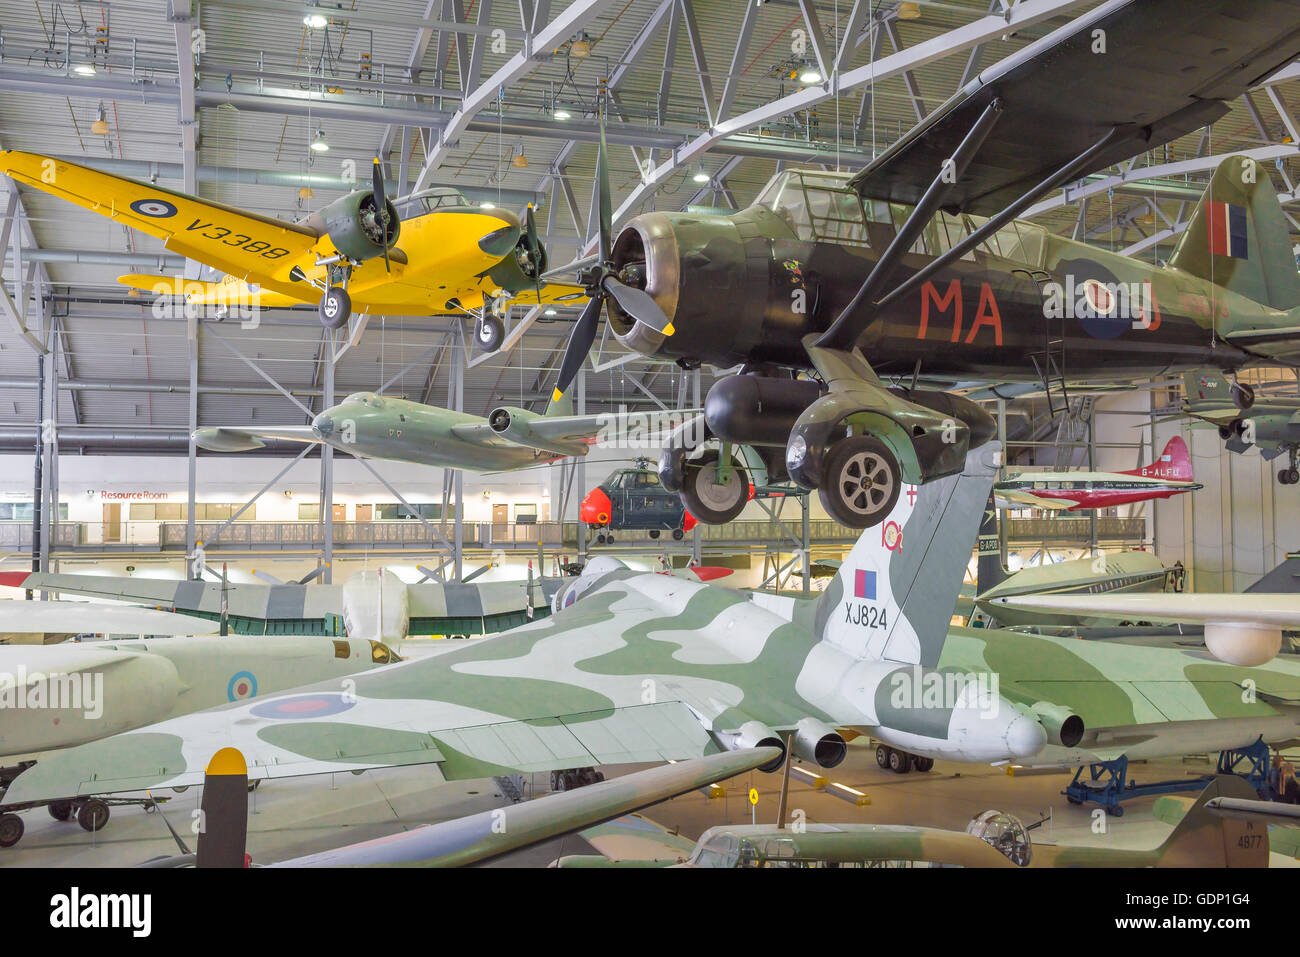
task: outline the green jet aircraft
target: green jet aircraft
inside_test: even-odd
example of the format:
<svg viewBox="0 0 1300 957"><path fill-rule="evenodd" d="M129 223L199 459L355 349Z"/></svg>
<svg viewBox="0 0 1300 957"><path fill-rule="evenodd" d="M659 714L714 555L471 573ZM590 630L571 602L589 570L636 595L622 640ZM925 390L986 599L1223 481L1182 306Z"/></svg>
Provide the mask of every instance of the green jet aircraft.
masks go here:
<svg viewBox="0 0 1300 957"><path fill-rule="evenodd" d="M1267 462L1285 453L1289 455L1289 467L1278 472L1280 484L1300 484L1300 397L1267 396L1258 398L1249 386L1233 382L1217 370L1200 369L1187 372L1183 377L1185 394L1181 415L1215 426L1229 451L1241 454L1253 446L1258 448Z"/></svg>

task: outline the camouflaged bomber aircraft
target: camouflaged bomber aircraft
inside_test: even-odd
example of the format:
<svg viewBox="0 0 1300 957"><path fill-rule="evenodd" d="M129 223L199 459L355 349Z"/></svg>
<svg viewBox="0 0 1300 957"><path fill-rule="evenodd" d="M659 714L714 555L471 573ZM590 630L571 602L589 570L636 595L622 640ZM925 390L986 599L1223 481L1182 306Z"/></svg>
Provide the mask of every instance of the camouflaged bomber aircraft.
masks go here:
<svg viewBox="0 0 1300 957"><path fill-rule="evenodd" d="M1163 418L1156 421L1185 417L1216 427L1228 451L1243 454L1254 445L1266 462L1285 454L1289 455L1289 466L1278 471L1278 483L1291 486L1300 482L1300 398L1275 395L1257 396L1251 386L1232 382L1217 369L1200 369L1186 372L1183 377L1185 396L1181 403L1182 415Z"/></svg>
<svg viewBox="0 0 1300 957"><path fill-rule="evenodd" d="M1300 662L1279 659L1257 668L1231 667L1200 651L1125 646L949 626L952 611L1001 454L996 442L970 453L963 473L922 486L914 502L901 498L883 532L864 532L825 593L814 601L747 593L658 574L634 572L607 556L592 560L581 575L556 593L551 617L440 655L357 676L346 690L331 682L160 723L57 754L21 774L10 788L14 801L198 784L209 756L228 745L246 755L250 780L426 763L448 780L609 764L681 760L729 749L772 746L780 753L762 768L775 770L785 749L822 767L836 767L847 755L844 731L869 734L890 748L927 758L1057 767L1276 743L1300 738Z"/></svg>
<svg viewBox="0 0 1300 957"><path fill-rule="evenodd" d="M991 66L856 174L790 169L776 174L747 209L735 213L653 212L633 217L616 236L602 218L598 260L577 275L592 297L567 346L556 389L565 392L594 341L605 286L613 280L652 299L632 313L616 297L608 297L608 329L625 347L646 355L743 371L715 382L704 405L709 438L754 451L723 470L695 464L689 439L669 443L660 462L660 477L704 523L723 524L744 509L746 487L789 478L819 492L827 512L847 527L869 528L887 517L901 488L961 470L966 454L996 431L988 413L967 399L934 389L962 381L1039 383L1057 397L1068 381L1132 379L1200 365L1231 371L1256 362L1291 362L1300 351L1300 287L1286 224L1266 169L1243 157L1227 159L1218 170L1167 266L1159 267L1055 235L1018 217L1051 192L1212 123L1229 112L1230 102L1300 55L1300 7L1285 0L1110 0Z"/></svg>

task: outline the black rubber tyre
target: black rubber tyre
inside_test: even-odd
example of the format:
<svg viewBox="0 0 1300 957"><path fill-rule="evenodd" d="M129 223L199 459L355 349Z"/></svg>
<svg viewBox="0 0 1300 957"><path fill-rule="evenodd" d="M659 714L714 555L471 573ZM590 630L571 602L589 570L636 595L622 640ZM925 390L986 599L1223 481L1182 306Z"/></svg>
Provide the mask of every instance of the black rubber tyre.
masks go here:
<svg viewBox="0 0 1300 957"><path fill-rule="evenodd" d="M934 765L934 759L917 755L913 755L913 765L916 771L924 773L931 771Z"/></svg>
<svg viewBox="0 0 1300 957"><path fill-rule="evenodd" d="M1231 425L1222 425L1218 427L1218 432L1221 439L1226 441L1232 438L1233 432Z"/></svg>
<svg viewBox="0 0 1300 957"><path fill-rule="evenodd" d="M898 774L906 774L912 769L912 756L906 752L891 749L888 760L889 760L889 769Z"/></svg>
<svg viewBox="0 0 1300 957"><path fill-rule="evenodd" d="M1241 383L1233 383L1230 390L1233 402L1240 409L1244 411L1250 409L1254 403L1255 399L1255 392L1251 386Z"/></svg>
<svg viewBox="0 0 1300 957"><path fill-rule="evenodd" d="M480 350L491 353L498 350L504 338L504 326L501 320L493 316L486 316L476 324L475 333L475 341Z"/></svg>
<svg viewBox="0 0 1300 957"><path fill-rule="evenodd" d="M841 524L849 528L864 529L878 525L889 515L897 501L903 485L899 465L884 443L872 436L852 436L840 440L832 445L826 458L825 470L819 497L828 514Z"/></svg>
<svg viewBox="0 0 1300 957"><path fill-rule="evenodd" d="M53 819L61 821L66 821L71 818L73 809L70 801L63 800L59 801L54 801L47 805L47 811Z"/></svg>
<svg viewBox="0 0 1300 957"><path fill-rule="evenodd" d="M879 767L884 769L889 767L889 757L892 750L884 745L878 745L875 751L876 760Z"/></svg>
<svg viewBox="0 0 1300 957"><path fill-rule="evenodd" d="M1122 817L1124 813L1123 807L1117 804L1110 812L1113 816L1118 817Z"/></svg>
<svg viewBox="0 0 1300 957"><path fill-rule="evenodd" d="M707 450L697 460L687 460L684 464L680 497L687 510L700 522L711 525L720 525L734 520L743 510L749 499L749 476L744 467L732 456L734 468L730 483L723 485L717 481L717 471L720 458L717 450Z"/></svg>
<svg viewBox="0 0 1300 957"><path fill-rule="evenodd" d="M25 828L22 818L13 813L4 813L0 818L0 847L7 848L16 845L22 838Z"/></svg>
<svg viewBox="0 0 1300 957"><path fill-rule="evenodd" d="M656 529L650 529L649 532L649 537L652 539L658 539L660 536L660 531Z"/></svg>
<svg viewBox="0 0 1300 957"><path fill-rule="evenodd" d="M318 306L318 315L322 324L331 329L337 329L346 323L350 317L352 309L350 297L346 290L338 287L329 287L323 295Z"/></svg>
<svg viewBox="0 0 1300 957"><path fill-rule="evenodd" d="M1077 798L1072 795L1067 794L1067 800L1069 804L1076 805L1082 805L1083 801Z"/></svg>
<svg viewBox="0 0 1300 957"><path fill-rule="evenodd" d="M108 821L110 814L110 808L103 800L92 798L83 803L77 813L77 821L82 828L89 832L95 832L101 830Z"/></svg>
<svg viewBox="0 0 1300 957"><path fill-rule="evenodd" d="M683 540L685 533L683 529L674 529L672 532L672 536L675 541L679 541Z"/></svg>

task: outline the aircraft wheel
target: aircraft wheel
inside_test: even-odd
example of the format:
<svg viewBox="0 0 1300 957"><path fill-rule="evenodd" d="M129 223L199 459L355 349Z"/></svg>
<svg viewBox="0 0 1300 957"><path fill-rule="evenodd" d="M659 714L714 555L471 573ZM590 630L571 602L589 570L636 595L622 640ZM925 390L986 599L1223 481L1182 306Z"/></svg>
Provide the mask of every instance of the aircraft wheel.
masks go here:
<svg viewBox="0 0 1300 957"><path fill-rule="evenodd" d="M0 816L0 847L11 847L17 844L23 835L25 828L22 818L13 813L6 813Z"/></svg>
<svg viewBox="0 0 1300 957"><path fill-rule="evenodd" d="M911 755L902 751L891 749L888 760L890 770L898 774L906 774L911 770L912 764Z"/></svg>
<svg viewBox="0 0 1300 957"><path fill-rule="evenodd" d="M875 751L875 755L878 766L883 769L889 767L890 759L891 749L884 745L878 745Z"/></svg>
<svg viewBox="0 0 1300 957"><path fill-rule="evenodd" d="M730 482L723 484L718 477L719 452L708 449L698 460L688 461L684 464L681 490L679 494L688 511L704 524L721 525L735 519L743 510L748 500L749 484L748 472L733 458L733 469Z"/></svg>
<svg viewBox="0 0 1300 957"><path fill-rule="evenodd" d="M1082 805L1083 801L1070 794L1067 794L1067 800L1069 804L1076 805Z"/></svg>
<svg viewBox="0 0 1300 957"><path fill-rule="evenodd" d="M1234 433L1234 431L1230 423L1226 425L1220 425L1218 428L1218 433L1221 439L1226 441L1231 439Z"/></svg>
<svg viewBox="0 0 1300 957"><path fill-rule="evenodd" d="M186 786L177 786L172 788L173 792L179 794L186 792L190 788L187 784Z"/></svg>
<svg viewBox="0 0 1300 957"><path fill-rule="evenodd" d="M95 832L100 830L105 826L110 815L110 808L104 801L92 798L83 803L77 813L77 821L82 828L89 832Z"/></svg>
<svg viewBox="0 0 1300 957"><path fill-rule="evenodd" d="M683 540L685 534L683 529L674 529L672 532L672 536L675 541L679 541Z"/></svg>
<svg viewBox="0 0 1300 957"><path fill-rule="evenodd" d="M1120 805L1116 805L1112 810L1111 808L1110 814L1116 817L1122 817L1124 813L1124 808Z"/></svg>
<svg viewBox="0 0 1300 957"><path fill-rule="evenodd" d="M595 540L597 544L605 544L605 537L604 533L598 533Z"/></svg>
<svg viewBox="0 0 1300 957"><path fill-rule="evenodd" d="M863 529L874 527L888 516L898 499L902 485L901 471L895 457L880 440L870 435L845 437L832 445L826 459L825 475L818 495L826 511L837 521L850 528Z"/></svg>
<svg viewBox="0 0 1300 957"><path fill-rule="evenodd" d="M350 317L352 309L350 297L346 290L338 287L329 287L321 298L318 308L318 314L321 322L330 329L336 329L345 324Z"/></svg>
<svg viewBox="0 0 1300 957"><path fill-rule="evenodd" d="M499 348L504 337L504 326L500 319L493 316L486 316L477 323L475 331L475 338L479 348L485 352L494 352Z"/></svg>
<svg viewBox="0 0 1300 957"><path fill-rule="evenodd" d="M69 801L54 801L47 805L47 810L51 817L56 820L63 821L69 820L72 815L72 803Z"/></svg>
<svg viewBox="0 0 1300 957"><path fill-rule="evenodd" d="M605 534L605 544L613 544L615 540L612 531Z"/></svg>
<svg viewBox="0 0 1300 957"><path fill-rule="evenodd" d="M1231 394L1234 404L1241 410L1248 410L1253 404L1255 400L1255 394L1253 388L1248 385L1240 383L1234 383L1231 387Z"/></svg>
<svg viewBox="0 0 1300 957"><path fill-rule="evenodd" d="M649 537L652 539L658 539L660 536L660 531L656 529L650 529L649 532Z"/></svg>
<svg viewBox="0 0 1300 957"><path fill-rule="evenodd" d="M913 756L913 764L916 771L924 773L931 771L934 765L934 758L919 756Z"/></svg>

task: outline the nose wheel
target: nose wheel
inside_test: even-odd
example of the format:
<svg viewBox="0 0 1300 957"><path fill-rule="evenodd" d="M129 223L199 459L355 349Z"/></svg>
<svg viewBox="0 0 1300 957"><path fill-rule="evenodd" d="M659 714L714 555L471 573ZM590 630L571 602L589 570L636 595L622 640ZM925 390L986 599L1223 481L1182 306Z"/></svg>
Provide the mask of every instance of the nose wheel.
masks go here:
<svg viewBox="0 0 1300 957"><path fill-rule="evenodd" d="M826 460L825 477L818 495L828 514L843 525L857 529L871 528L883 521L896 504L902 485L901 471L896 459L883 442L873 436L863 435L841 439L830 447Z"/></svg>
<svg viewBox="0 0 1300 957"><path fill-rule="evenodd" d="M318 307L318 314L322 324L331 329L337 329L348 321L352 312L352 307L350 297L346 290L340 287L330 286L323 294Z"/></svg>
<svg viewBox="0 0 1300 957"><path fill-rule="evenodd" d="M1300 482L1300 469L1297 468L1297 458L1300 457L1300 450L1293 446L1290 450L1290 467L1282 470L1278 473L1278 480L1280 484L1287 485L1294 485Z"/></svg>

